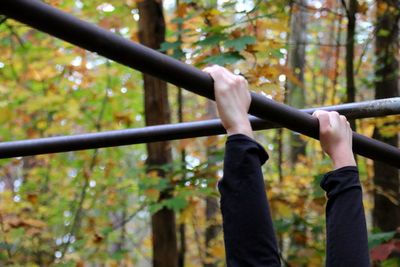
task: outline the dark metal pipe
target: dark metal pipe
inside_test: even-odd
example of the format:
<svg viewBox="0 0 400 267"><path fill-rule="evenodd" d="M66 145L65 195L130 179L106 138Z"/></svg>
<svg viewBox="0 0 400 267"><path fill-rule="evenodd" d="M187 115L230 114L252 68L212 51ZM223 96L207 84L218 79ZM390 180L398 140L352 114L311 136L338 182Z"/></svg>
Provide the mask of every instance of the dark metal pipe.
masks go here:
<svg viewBox="0 0 400 267"><path fill-rule="evenodd" d="M208 74L156 51L133 42L92 24L88 23L37 0L3 0L0 6L0 13L71 43L99 54L120 63L159 78L200 95L214 99L212 78ZM252 101L249 113L258 117L280 124L285 127L308 136L318 139L319 131L318 120L310 115L288 106L273 101L261 95L252 93ZM372 139L353 133L353 152L374 160L379 160L400 168L400 150L394 147Z"/></svg>
<svg viewBox="0 0 400 267"><path fill-rule="evenodd" d="M89 149L127 145L160 141L173 140L214 135L225 134L225 131L221 123L218 119L204 121L192 122L153 126L141 128L75 135L18 141L0 143L0 158L5 158L36 155ZM400 114L400 97L355 103L315 108L303 109L301 111L311 114L316 110L336 111L350 119L355 119ZM279 125L251 116L250 117L253 130L260 130L280 127Z"/></svg>

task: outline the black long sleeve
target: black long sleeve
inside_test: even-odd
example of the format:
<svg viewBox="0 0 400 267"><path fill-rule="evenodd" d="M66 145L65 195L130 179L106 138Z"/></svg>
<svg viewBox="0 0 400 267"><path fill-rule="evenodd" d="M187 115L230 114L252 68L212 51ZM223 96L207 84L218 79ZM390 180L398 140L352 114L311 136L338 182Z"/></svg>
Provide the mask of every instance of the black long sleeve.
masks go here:
<svg viewBox="0 0 400 267"><path fill-rule="evenodd" d="M266 194L261 167L269 157L264 149L256 142L252 139L244 135L233 135L227 139L224 164L224 175L218 186L221 194L221 207L223 219L223 225L227 263L227 267L253 267L280 266L280 261Z"/></svg>
<svg viewBox="0 0 400 267"><path fill-rule="evenodd" d="M264 184L261 167L268 158L267 152L255 141L244 135L233 135L227 139L224 163L224 176L218 185L221 196L221 205L227 263L228 267L273 267L280 266L280 261ZM369 266L369 260L365 217L362 202L362 192L356 167L345 167L326 174L321 182L321 187L327 192L328 200L326 209L327 225L327 253L326 266L330 267L355 266L360 267Z"/></svg>
<svg viewBox="0 0 400 267"><path fill-rule="evenodd" d="M327 246L326 267L348 266L355 266L359 267L370 266L366 224L364 210L362 202L362 191L357 168L353 166L348 166L333 171L326 174L321 182L321 187L327 192L328 200L326 208Z"/></svg>

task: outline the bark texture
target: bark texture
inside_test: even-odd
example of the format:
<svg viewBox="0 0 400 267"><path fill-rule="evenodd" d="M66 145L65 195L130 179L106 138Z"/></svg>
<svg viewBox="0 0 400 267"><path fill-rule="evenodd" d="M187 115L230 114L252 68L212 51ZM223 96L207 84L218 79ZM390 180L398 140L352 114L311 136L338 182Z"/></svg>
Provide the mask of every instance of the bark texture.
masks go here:
<svg viewBox="0 0 400 267"><path fill-rule="evenodd" d="M347 97L346 102L355 102L356 90L355 82L354 77L354 47L355 37L356 19L356 15L358 4L357 0L349 0L347 4L342 0L344 5L345 5L348 22L347 27L346 50L346 79ZM355 120L350 120L351 127L355 132L356 128Z"/></svg>
<svg viewBox="0 0 400 267"><path fill-rule="evenodd" d="M221 231L221 226L217 219L219 212L219 201L217 197L213 196L208 196L206 199L206 219L205 242L206 260L203 267L217 267L217 262L211 258L213 258L211 251L212 247L216 245L218 235ZM208 138L207 154L208 162L208 175L209 179L208 186L214 188L216 187L217 179L215 154L217 149L217 137L213 136ZM217 118L217 113L215 105L212 101L208 101L207 106L207 111L208 119L212 119Z"/></svg>
<svg viewBox="0 0 400 267"><path fill-rule="evenodd" d="M305 61L306 63L305 54L305 45L307 41L306 33L307 29L307 14L303 7L307 4L306 0L299 0L298 5L294 5L292 9L290 27L291 27L290 42L292 45L288 55L289 66L297 80L293 81L288 80L287 84L288 96L288 104L297 108L304 108L306 100L305 95L304 81ZM306 144L301 138L299 134L290 134L290 161L293 165L297 161L299 156L305 155Z"/></svg>
<svg viewBox="0 0 400 267"><path fill-rule="evenodd" d="M175 214L172 210L164 208L152 216L153 252L153 267L177 267L178 263L178 257ZM159 49L161 43L165 42L165 23L163 13L162 1L150 0L147 0L138 2L139 16L139 38L141 43L153 49ZM146 125L165 124L170 123L170 109L168 101L167 83L148 75L144 74L143 77L145 95L144 93ZM160 166L167 164L172 162L172 156L169 142L147 143L148 158L146 163L149 171L157 171L159 176L164 177L166 172ZM171 197L171 193L169 190L160 193L160 200Z"/></svg>
<svg viewBox="0 0 400 267"><path fill-rule="evenodd" d="M398 60L399 52L399 20L400 16L399 11L400 1L396 0L392 1L388 0L378 0L377 5L376 53L376 70L375 95L376 99L399 96L399 64ZM400 199L400 187L399 172L397 169L383 163L374 162L374 181L375 185L374 198L373 221L374 225L384 231L391 231L396 229L400 224L400 206L398 202ZM399 146L399 138L397 133L395 136L387 137L383 136L380 128L375 128L373 137L384 142L395 146Z"/></svg>

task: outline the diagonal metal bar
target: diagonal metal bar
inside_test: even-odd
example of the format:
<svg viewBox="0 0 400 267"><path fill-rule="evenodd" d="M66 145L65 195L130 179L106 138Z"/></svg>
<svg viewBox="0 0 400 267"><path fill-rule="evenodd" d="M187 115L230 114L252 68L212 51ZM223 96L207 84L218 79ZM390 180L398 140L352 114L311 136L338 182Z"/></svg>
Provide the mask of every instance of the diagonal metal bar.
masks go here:
<svg viewBox="0 0 400 267"><path fill-rule="evenodd" d="M91 133L75 135L44 138L0 143L0 158L6 158L26 156L73 151L98 148L119 146L162 141L208 136L222 134L226 133L219 119L211 120L152 126L141 128L122 130L109 131L98 133ZM305 109L300 111L311 114L316 110L336 111L350 119L355 119L375 117L380 117L389 115L400 114L400 97L392 98L331 106ZM261 130L281 127L279 125L251 116L250 121L254 130Z"/></svg>
<svg viewBox="0 0 400 267"><path fill-rule="evenodd" d="M207 74L193 67L176 60L156 51L133 42L90 23L86 22L37 0L3 0L0 6L0 12L9 17L83 48L94 52L120 63L159 78L207 98L214 99L212 78ZM318 120L310 115L291 107L273 101L259 94L252 93L252 101L249 113L256 116L282 125L287 128L314 138L319 139L319 127ZM353 151L358 154L374 160L378 160L400 168L400 149L353 132Z"/></svg>

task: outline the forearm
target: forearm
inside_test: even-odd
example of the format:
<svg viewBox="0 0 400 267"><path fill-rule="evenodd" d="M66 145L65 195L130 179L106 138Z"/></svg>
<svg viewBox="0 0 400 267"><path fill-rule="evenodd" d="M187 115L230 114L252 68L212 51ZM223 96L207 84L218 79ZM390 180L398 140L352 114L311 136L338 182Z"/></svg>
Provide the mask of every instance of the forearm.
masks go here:
<svg viewBox="0 0 400 267"><path fill-rule="evenodd" d="M369 261L367 231L364 210L362 200L362 191L356 166L348 166L336 170L327 174L321 182L321 187L327 192L328 200L326 209L327 245L327 262L326 266L370 266Z"/></svg>
<svg viewBox="0 0 400 267"><path fill-rule="evenodd" d="M265 187L261 170L261 165L265 162L268 157L263 148L250 138L243 135L233 135L228 138L224 164L224 177L219 183L219 188L221 195L221 205L227 261L228 267L251 266L280 266L279 257L269 209L265 191Z"/></svg>

